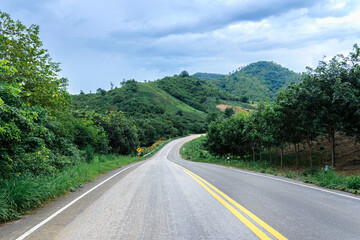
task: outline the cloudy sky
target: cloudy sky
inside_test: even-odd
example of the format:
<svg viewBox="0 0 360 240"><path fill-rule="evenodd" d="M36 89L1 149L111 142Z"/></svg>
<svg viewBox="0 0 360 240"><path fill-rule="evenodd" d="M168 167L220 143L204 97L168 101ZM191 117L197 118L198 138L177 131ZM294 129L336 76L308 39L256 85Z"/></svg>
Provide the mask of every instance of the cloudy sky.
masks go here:
<svg viewBox="0 0 360 240"><path fill-rule="evenodd" d="M62 75L69 79L69 92L74 93L94 91L100 87L108 90L112 81L117 87L122 79L153 80L180 73L184 69L191 74L198 72L227 73L241 66L261 60L273 61L297 72L304 72L306 66L315 66L324 56L331 57L339 53L347 54L355 43L360 44L360 1L356 0L176 0L10 0L1 0L0 10L9 13L13 19L19 20L26 25L35 24L40 25L40 37L55 62L61 62Z"/></svg>

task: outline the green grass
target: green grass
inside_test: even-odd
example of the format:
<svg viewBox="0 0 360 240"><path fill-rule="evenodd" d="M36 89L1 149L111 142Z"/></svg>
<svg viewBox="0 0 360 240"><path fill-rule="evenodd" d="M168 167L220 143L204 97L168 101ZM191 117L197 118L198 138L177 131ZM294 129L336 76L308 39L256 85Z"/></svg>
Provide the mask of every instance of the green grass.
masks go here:
<svg viewBox="0 0 360 240"><path fill-rule="evenodd" d="M46 175L34 176L30 174L26 174L5 180L0 180L0 222L3 222L19 218L28 211L58 197L75 190L84 184L99 176L112 170L136 161L143 160L143 157L136 157L111 155L107 156L101 155L96 157L90 163L82 162L51 175Z"/></svg>
<svg viewBox="0 0 360 240"><path fill-rule="evenodd" d="M336 172L332 169L325 171L320 167L307 168L302 170L293 167L293 156L284 156L289 160L283 162L290 164L290 165L283 168L279 167L274 160L271 164L269 161L258 161L235 159L231 159L227 160L227 158L223 156L214 156L204 150L203 144L205 137L201 137L186 143L181 149L180 153L183 158L192 161L203 162L234 167L253 171L275 175L279 175L290 178L302 181L306 183L311 183L326 188L335 189L357 194L360 190L360 176L346 176Z"/></svg>
<svg viewBox="0 0 360 240"><path fill-rule="evenodd" d="M172 114L176 113L178 110L182 110L183 112L196 113L200 115L205 115L205 113L198 110L192 107L177 99L165 91L161 89L158 87L156 82L150 82L152 83L143 84L141 85L143 93L144 92L149 91L149 99L157 104L163 105L165 107L166 111Z"/></svg>

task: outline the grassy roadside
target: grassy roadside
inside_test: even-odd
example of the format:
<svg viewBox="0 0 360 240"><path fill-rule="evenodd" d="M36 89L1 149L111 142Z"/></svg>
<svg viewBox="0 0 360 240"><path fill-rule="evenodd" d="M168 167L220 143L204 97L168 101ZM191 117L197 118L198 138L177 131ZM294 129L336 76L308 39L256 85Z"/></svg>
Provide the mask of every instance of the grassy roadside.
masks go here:
<svg viewBox="0 0 360 240"><path fill-rule="evenodd" d="M203 142L206 137L201 137L186 143L181 149L180 153L183 158L188 160L223 165L269 174L282 176L302 181L306 183L310 183L327 188L340 190L352 193L358 194L360 190L360 176L358 175L346 176L336 172L332 169L326 171L319 167L308 168L306 169L298 170L287 167L288 168L282 168L271 164L267 161L249 161L237 159L230 159L228 160L224 157L214 156L204 150Z"/></svg>
<svg viewBox="0 0 360 240"><path fill-rule="evenodd" d="M159 142L150 154L145 157L126 156L116 155L98 155L90 162L80 162L59 172L49 175L45 175L35 176L30 174L26 174L5 180L0 179L0 223L20 218L24 214L31 210L44 204L45 203L55 199L79 188L85 183L89 182L101 175L109 172L115 169L131 163L143 160L152 156L164 146L173 139L170 139L166 141Z"/></svg>
<svg viewBox="0 0 360 240"><path fill-rule="evenodd" d="M0 180L0 222L8 221L19 218L28 211L58 197L83 186L81 185L99 176L112 170L136 161L143 160L143 158L137 157L109 155L101 155L99 156L95 156L94 160L88 163L86 162L80 162L59 172L49 175L45 175L35 176L30 174L26 174L5 180Z"/></svg>

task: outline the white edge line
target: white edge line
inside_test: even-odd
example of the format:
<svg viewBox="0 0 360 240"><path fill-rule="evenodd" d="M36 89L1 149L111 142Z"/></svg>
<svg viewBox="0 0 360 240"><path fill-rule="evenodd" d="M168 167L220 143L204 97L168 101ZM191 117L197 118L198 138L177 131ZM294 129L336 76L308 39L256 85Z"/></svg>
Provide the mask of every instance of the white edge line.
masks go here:
<svg viewBox="0 0 360 240"><path fill-rule="evenodd" d="M258 177L263 177L274 180L288 183L304 187L329 193L349 198L360 201L360 198L358 197L348 195L340 193L335 192L330 190L323 189L319 187L305 185L305 183L301 182L302 183L298 183L286 180L273 177L267 176L263 174L253 172L229 166L225 166L216 164L209 163L205 163L206 164L218 167L227 169L244 173L251 175L260 176ZM186 160L181 157L180 152L178 152L178 157L182 160L193 163L203 163L205 162L197 162Z"/></svg>
<svg viewBox="0 0 360 240"><path fill-rule="evenodd" d="M131 168L140 164L144 162L139 162L139 163L132 165L116 173L102 182L97 185L83 194L66 205L38 224L26 232L21 235L20 237L16 238L16 240L22 240L24 239L39 228L48 222L62 212L78 201L85 196L100 186L114 177L130 168Z"/></svg>
<svg viewBox="0 0 360 240"><path fill-rule="evenodd" d="M292 184L308 188L325 192L341 196L349 198L360 201L360 199L359 197L351 196L345 194L334 192L335 190L334 191L323 189L318 187L305 185L305 183L301 182L302 183L298 183L286 180L273 177L264 175L259 173L255 173L248 171L240 169L237 169L233 167L228 167L215 164L211 164L207 163L207 164L227 169L244 173L251 175L260 176L258 177L263 177L274 180L278 181Z"/></svg>

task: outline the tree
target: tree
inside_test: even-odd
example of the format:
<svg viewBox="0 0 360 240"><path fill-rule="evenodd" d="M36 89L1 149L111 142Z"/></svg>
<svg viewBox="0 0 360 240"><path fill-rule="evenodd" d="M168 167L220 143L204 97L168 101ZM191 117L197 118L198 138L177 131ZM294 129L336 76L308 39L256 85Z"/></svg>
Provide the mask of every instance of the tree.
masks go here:
<svg viewBox="0 0 360 240"><path fill-rule="evenodd" d="M354 44L355 52L346 57L342 55L338 55L334 57L328 62L320 61L318 66L314 69L309 68L302 84L304 88L310 89L304 96L307 97L308 105L308 111L315 112L313 121L330 142L331 148L331 163L334 168L336 164L336 151L335 132L344 132L352 126L356 126L359 120L360 114L358 109L360 109L359 96L359 88L358 78L360 75L359 67L357 64L359 61L359 48Z"/></svg>
<svg viewBox="0 0 360 240"><path fill-rule="evenodd" d="M233 107L227 107L224 112L224 116L227 118L228 118L235 114L235 111Z"/></svg>
<svg viewBox="0 0 360 240"><path fill-rule="evenodd" d="M4 63L5 67L12 67L16 69L16 73L9 75L4 75L0 78L8 83L21 84L22 88L21 96L25 104L30 105L38 105L51 110L62 109L67 105L70 96L66 90L67 83L67 79L58 77L58 72L60 71L59 64L53 62L39 38L39 26L33 25L27 28L19 21L15 22L11 19L9 14L0 11L0 59L7 59Z"/></svg>
<svg viewBox="0 0 360 240"><path fill-rule="evenodd" d="M222 128L222 122L218 121L216 121L211 122L208 128L208 131L206 135L206 140L204 144L208 151L217 154L222 155L226 154L227 150L223 143L223 140L221 136Z"/></svg>
<svg viewBox="0 0 360 240"><path fill-rule="evenodd" d="M273 126L273 122L276 121L275 116L276 116L274 111L273 106L268 103L265 103L259 102L258 109L259 110L254 113L255 115L257 128L259 129L260 136L262 140L262 144L268 149L268 151L270 158L270 162L272 161L271 148L275 145L275 141L274 137L275 133L275 130Z"/></svg>
<svg viewBox="0 0 360 240"><path fill-rule="evenodd" d="M298 86L295 84L291 84L286 91L281 91L278 96L276 100L277 106L276 111L277 109L277 115L280 119L278 120L282 123L278 125L283 128L279 133L281 137L283 130L286 134L285 139L281 139L280 143L283 141L294 144L294 146L296 157L296 164L299 165L299 144L303 138L302 133L299 128L301 121L299 117L302 111L299 107L298 103L295 98L296 93Z"/></svg>
<svg viewBox="0 0 360 240"><path fill-rule="evenodd" d="M179 76L182 77L189 77L189 73L186 71L182 71Z"/></svg>
<svg viewBox="0 0 360 240"><path fill-rule="evenodd" d="M139 145L136 126L132 122L128 120L122 112L118 112L110 111L112 112L107 112L105 116L98 115L94 118L94 122L98 125L102 126L105 131L108 138L110 147L112 152L124 155L134 153L136 149Z"/></svg>
<svg viewBox="0 0 360 240"><path fill-rule="evenodd" d="M249 97L245 95L243 95L240 97L240 101L244 103L249 103Z"/></svg>
<svg viewBox="0 0 360 240"><path fill-rule="evenodd" d="M245 130L245 126L247 122L248 116L244 113L240 113L227 118L216 122L214 121L210 123L208 132L206 136L205 147L211 152L221 155L229 154L233 155L244 156L248 151L248 140L246 137L247 132Z"/></svg>
<svg viewBox="0 0 360 240"><path fill-rule="evenodd" d="M106 90L102 89L103 88L98 88L96 92L102 95L103 96L107 95L106 94Z"/></svg>
<svg viewBox="0 0 360 240"><path fill-rule="evenodd" d="M287 123L287 117L280 109L282 108L276 103L274 103L272 107L273 109L273 118L274 118L269 127L271 127L274 140L274 145L276 148L280 148L280 160L281 168L283 165L283 151L285 147L288 143L288 133L286 130L285 126Z"/></svg>

